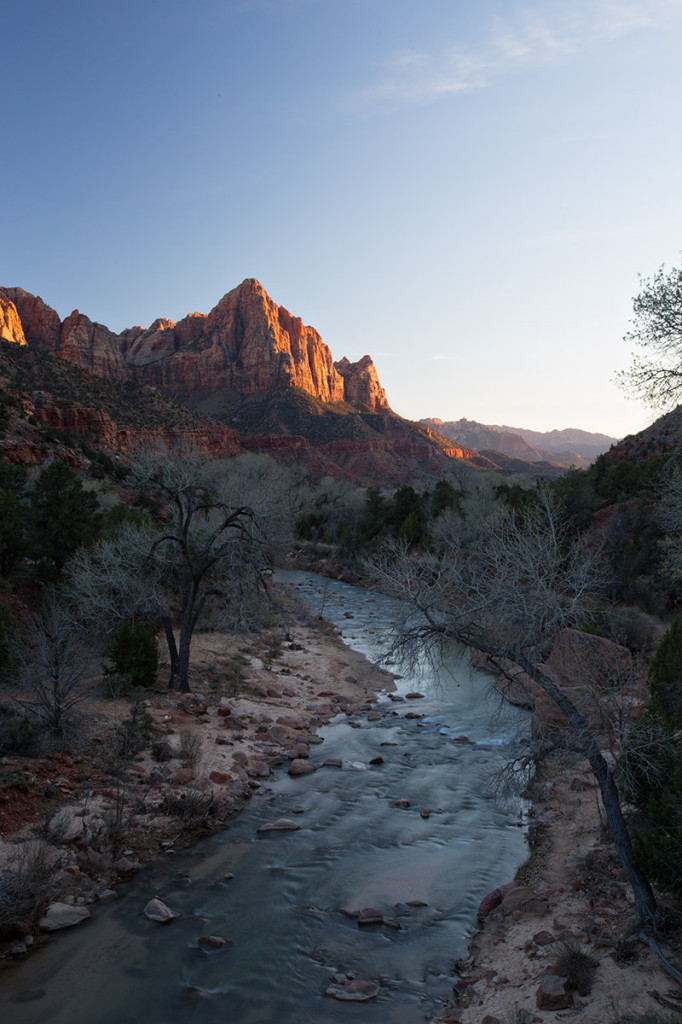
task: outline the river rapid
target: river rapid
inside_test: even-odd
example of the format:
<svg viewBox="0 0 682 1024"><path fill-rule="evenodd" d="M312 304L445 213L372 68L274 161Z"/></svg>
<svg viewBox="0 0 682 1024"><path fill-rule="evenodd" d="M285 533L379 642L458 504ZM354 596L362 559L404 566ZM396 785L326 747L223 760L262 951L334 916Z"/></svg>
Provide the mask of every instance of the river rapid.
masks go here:
<svg viewBox="0 0 682 1024"><path fill-rule="evenodd" d="M311 760L341 759L343 767L325 767L310 775L292 779L280 768L229 827L181 854L160 859L119 892L117 900L92 907L92 920L55 938L0 979L3 1024L139 1024L338 1024L417 1024L451 995L455 960L463 955L476 926L476 911L482 896L511 877L526 855L521 802L501 804L491 791L491 776L527 725L526 713L488 701L489 676L474 670L454 649L438 671L424 663L419 674L397 680L397 697L418 690L424 697L397 701L387 694L378 696L379 721L341 715L319 731L325 742L311 749ZM377 661L396 607L382 595L302 572L285 572L279 578L340 630L345 643ZM339 1002L324 995L333 974L350 973L381 985L377 999L363 1003ZM141 912L152 895L159 895L180 916L165 927L148 922ZM363 926L342 912L377 907L390 924ZM300 831L258 836L259 825L294 815ZM197 939L210 934L231 940L219 949L200 949Z"/></svg>

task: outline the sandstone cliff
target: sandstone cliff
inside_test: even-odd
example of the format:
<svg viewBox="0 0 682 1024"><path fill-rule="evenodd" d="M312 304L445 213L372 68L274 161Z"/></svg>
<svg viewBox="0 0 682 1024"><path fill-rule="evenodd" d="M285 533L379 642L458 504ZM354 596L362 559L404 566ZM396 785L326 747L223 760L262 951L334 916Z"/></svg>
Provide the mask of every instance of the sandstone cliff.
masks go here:
<svg viewBox="0 0 682 1024"><path fill-rule="evenodd" d="M26 342L22 326L15 304L10 300L0 294L0 338L9 342L25 346Z"/></svg>
<svg viewBox="0 0 682 1024"><path fill-rule="evenodd" d="M27 343L114 381L134 380L152 384L176 396L191 397L230 388L243 396L282 387L300 389L327 403L342 403L370 412L391 411L369 355L354 364L345 359L335 364L330 351L317 332L274 302L256 279L248 279L225 295L209 314L191 313L177 323L160 317L148 328L132 327L117 335L75 310L61 324L57 313L40 299L19 288L0 288L0 295L14 304Z"/></svg>

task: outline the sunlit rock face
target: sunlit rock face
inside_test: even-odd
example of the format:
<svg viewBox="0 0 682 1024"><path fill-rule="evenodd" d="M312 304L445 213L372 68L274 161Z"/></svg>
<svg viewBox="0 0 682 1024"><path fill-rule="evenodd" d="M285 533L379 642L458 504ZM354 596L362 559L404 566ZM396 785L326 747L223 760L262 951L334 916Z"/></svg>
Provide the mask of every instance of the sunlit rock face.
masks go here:
<svg viewBox="0 0 682 1024"><path fill-rule="evenodd" d="M248 279L224 296L209 314L191 313L177 323L165 318L156 319L149 328L132 327L117 335L75 310L62 324L56 312L22 289L8 288L0 290L16 307L27 342L113 380L136 379L181 396L206 395L227 387L243 395L283 387L297 387L328 403L346 402L353 407L372 412L391 411L369 355L354 364L345 359L335 364L330 350L317 332L274 302L256 279Z"/></svg>
<svg viewBox="0 0 682 1024"><path fill-rule="evenodd" d="M343 380L335 369L330 351L316 331L273 302L258 281L249 279L223 297L208 315L192 314L175 324L170 321L156 321L148 331L133 329L124 333L126 344L125 359L137 377L175 394L190 395L212 392L227 387L246 395L279 387L299 387L326 402L344 401Z"/></svg>
<svg viewBox="0 0 682 1024"><path fill-rule="evenodd" d="M344 357L341 361L335 363L335 368L344 380L344 398L347 403L357 408L365 408L373 412L389 411L389 407L384 390L380 384L375 367L369 355L365 355L362 359L355 363L350 363L348 359Z"/></svg>
<svg viewBox="0 0 682 1024"><path fill-rule="evenodd" d="M20 320L24 337L27 343L42 350L57 354L61 333L61 324L60 319L56 311L45 304L39 296L35 296L18 287L0 288L0 295L14 304Z"/></svg>
<svg viewBox="0 0 682 1024"><path fill-rule="evenodd" d="M21 323L16 307L12 301L0 294L0 338L6 341L22 345L26 345L26 341Z"/></svg>

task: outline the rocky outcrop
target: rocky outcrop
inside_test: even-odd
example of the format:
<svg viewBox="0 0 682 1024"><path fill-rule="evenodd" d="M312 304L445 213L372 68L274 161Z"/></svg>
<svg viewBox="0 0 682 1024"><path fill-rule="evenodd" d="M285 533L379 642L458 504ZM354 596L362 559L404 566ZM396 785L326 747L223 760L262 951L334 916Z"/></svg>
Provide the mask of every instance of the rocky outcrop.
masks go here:
<svg viewBox="0 0 682 1024"><path fill-rule="evenodd" d="M376 370L369 355L365 355L359 362L352 363L345 357L333 365L344 381L344 400L355 408L366 409L373 412L389 411L389 407L384 390L380 384Z"/></svg>
<svg viewBox="0 0 682 1024"><path fill-rule="evenodd" d="M37 420L71 435L96 439L114 451L128 453L160 445L172 448L179 444L215 457L224 457L241 453L242 449L236 431L219 423L206 423L203 427L189 428L183 425L174 429L167 427L140 427L118 424L103 410L82 407L57 401L53 404L36 407L30 412Z"/></svg>
<svg viewBox="0 0 682 1024"><path fill-rule="evenodd" d="M0 339L21 345L25 345L26 341L21 323L16 307L12 301L0 293Z"/></svg>
<svg viewBox="0 0 682 1024"><path fill-rule="evenodd" d="M13 302L20 323L13 328L14 336L21 327L27 343L116 382L131 379L151 384L175 395L187 397L231 389L242 395L279 388L299 388L326 403L346 403L362 411L385 412L391 411L369 355L354 364L345 358L335 365L331 352L316 330L275 303L256 279L248 279L224 296L209 314L191 313L177 323L160 317L149 328L131 327L118 335L75 310L61 324L57 313L40 299L18 288L0 289L8 310Z"/></svg>
<svg viewBox="0 0 682 1024"><path fill-rule="evenodd" d="M39 296L35 296L18 287L0 288L0 295L11 301L15 307L22 325L23 333L27 343L41 350L57 354L61 335L61 324L59 316L55 310L45 304Z"/></svg>
<svg viewBox="0 0 682 1024"><path fill-rule="evenodd" d="M91 321L88 317L74 310L64 321L61 327L60 343L56 355L65 360L73 363L98 375L114 381L124 380L126 376L125 364L118 345L118 337L102 325Z"/></svg>

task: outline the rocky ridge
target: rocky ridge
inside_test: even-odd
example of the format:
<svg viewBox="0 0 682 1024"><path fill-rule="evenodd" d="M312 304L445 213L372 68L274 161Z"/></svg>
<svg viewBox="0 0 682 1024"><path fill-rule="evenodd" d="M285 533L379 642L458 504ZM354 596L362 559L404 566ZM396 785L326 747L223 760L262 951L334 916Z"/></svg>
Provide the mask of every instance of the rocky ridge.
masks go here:
<svg viewBox="0 0 682 1024"><path fill-rule="evenodd" d="M273 302L259 283L250 278L224 296L210 314L191 313L177 324L167 318L156 319L149 328L134 327L117 334L75 310L64 320L40 298L20 288L0 288L0 333L6 343L0 353L0 404L16 408L2 443L4 458L27 463L39 462L44 437L27 426L27 421L106 447L110 454L129 451L151 442L173 443L180 438L211 455L224 456L246 450L269 453L314 478L337 475L360 486L395 486L442 477L457 459L484 468L494 468L492 463L425 426L400 418L391 411L369 355L354 363L345 358L336 362L316 331ZM136 387L134 408L128 407Z"/></svg>
<svg viewBox="0 0 682 1024"><path fill-rule="evenodd" d="M211 393L227 387L243 395L282 387L297 388L327 402L344 402L354 408L376 412L391 411L371 358L366 356L354 363L345 358L336 363L317 331L274 302L256 279L248 279L225 295L209 314L191 313L178 322L158 317L148 328L136 326L117 334L75 310L63 321L42 299L16 287L0 288L5 327L1 337L21 343L22 336L27 344L116 382L131 380L149 383L171 394L185 397Z"/></svg>
<svg viewBox="0 0 682 1024"><path fill-rule="evenodd" d="M585 468L600 454L608 449L617 439L601 434L595 434L575 429L556 430L543 433L512 427L487 425L465 419L444 422L436 417L420 421L433 427L446 437L454 440L465 446L487 454L490 459L496 453L526 462L565 468ZM501 460L500 468L508 468Z"/></svg>

